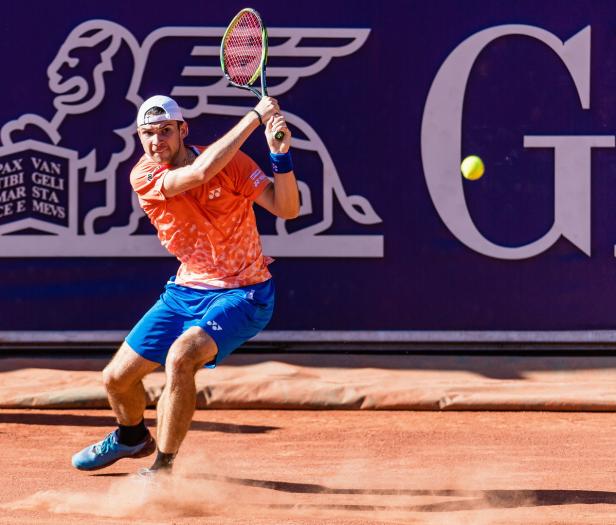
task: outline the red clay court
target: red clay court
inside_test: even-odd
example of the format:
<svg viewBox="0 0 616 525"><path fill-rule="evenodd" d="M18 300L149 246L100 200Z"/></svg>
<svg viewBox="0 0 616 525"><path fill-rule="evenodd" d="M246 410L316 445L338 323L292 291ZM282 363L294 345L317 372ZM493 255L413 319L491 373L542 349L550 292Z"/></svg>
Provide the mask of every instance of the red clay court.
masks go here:
<svg viewBox="0 0 616 525"><path fill-rule="evenodd" d="M379 358L370 356L236 355L215 371L199 372L200 404L208 409L197 411L173 477L157 486L144 485L130 477L139 467L147 466L150 459L120 461L108 469L90 473L73 470L69 456L85 444L100 439L115 423L110 409L73 408L100 405L100 370L106 359L70 360L2 359L0 397L3 408L0 413L0 434L2 477L0 523L178 524L436 524L450 525L571 524L616 524L614 415L609 411L616 378L616 359L611 357L391 356L387 368L377 366ZM157 372L148 378L148 392L155 396L163 375ZM374 404L394 404L415 409L387 410ZM147 411L147 426L155 427L155 411Z"/></svg>
<svg viewBox="0 0 616 525"><path fill-rule="evenodd" d="M22 0L4 3L0 46L5 77L0 90L0 525L121 525L616 525L616 0L395 0L241 1ZM105 377L124 427L96 450L87 450L116 427L100 372L123 340L146 360L168 363L169 390L161 370L146 377L147 427L156 431L156 402L165 391L157 459L121 460L107 469L87 473L71 467L72 454L85 449L80 467L96 466L149 445L132 372L151 368L132 353ZM171 476L147 485L133 475L142 467L170 466L193 405L191 372L216 354L218 359L242 346L216 369L197 372L197 411ZM250 31L238 38L233 20L240 9L251 19Z"/></svg>

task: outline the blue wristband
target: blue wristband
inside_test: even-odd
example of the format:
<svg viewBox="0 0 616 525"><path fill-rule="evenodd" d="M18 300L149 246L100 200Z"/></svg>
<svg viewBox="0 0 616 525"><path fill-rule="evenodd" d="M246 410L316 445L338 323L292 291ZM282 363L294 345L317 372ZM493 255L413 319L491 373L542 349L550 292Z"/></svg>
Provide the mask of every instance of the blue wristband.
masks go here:
<svg viewBox="0 0 616 525"><path fill-rule="evenodd" d="M272 170L275 174L282 173L287 173L293 171L293 164L291 155L290 151L286 153L270 153L270 158Z"/></svg>

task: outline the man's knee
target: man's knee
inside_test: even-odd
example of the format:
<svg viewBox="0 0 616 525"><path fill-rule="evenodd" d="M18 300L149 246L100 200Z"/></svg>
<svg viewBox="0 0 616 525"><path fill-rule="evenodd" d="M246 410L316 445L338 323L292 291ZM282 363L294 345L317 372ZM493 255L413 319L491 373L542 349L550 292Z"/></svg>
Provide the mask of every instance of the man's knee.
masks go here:
<svg viewBox="0 0 616 525"><path fill-rule="evenodd" d="M149 362L137 354L125 343L124 343L111 361L103 370L103 382L108 392L121 393L128 390L158 365Z"/></svg>
<svg viewBox="0 0 616 525"><path fill-rule="evenodd" d="M214 359L217 353L217 348L216 344L210 336L199 327L193 327L182 334L172 345L168 354L165 366L168 373L184 375L185 374L193 374L206 363Z"/></svg>
<svg viewBox="0 0 616 525"><path fill-rule="evenodd" d="M115 366L113 362L112 362L107 365L103 371L103 379L104 385L107 391L120 393L129 389L131 385L131 383L119 367Z"/></svg>

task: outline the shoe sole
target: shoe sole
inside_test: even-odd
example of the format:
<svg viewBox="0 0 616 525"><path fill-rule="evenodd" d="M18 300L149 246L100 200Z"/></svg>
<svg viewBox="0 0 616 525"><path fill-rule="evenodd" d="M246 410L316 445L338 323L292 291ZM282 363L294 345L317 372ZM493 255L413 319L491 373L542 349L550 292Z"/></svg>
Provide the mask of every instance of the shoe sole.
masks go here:
<svg viewBox="0 0 616 525"><path fill-rule="evenodd" d="M74 467L77 469L83 471L94 471L103 469L108 467L114 464L118 461L124 459L136 459L148 456L156 451L156 443L154 439L150 436L149 442L138 452L132 455L128 456L123 456L116 459L103 465L91 467L83 468L85 467Z"/></svg>

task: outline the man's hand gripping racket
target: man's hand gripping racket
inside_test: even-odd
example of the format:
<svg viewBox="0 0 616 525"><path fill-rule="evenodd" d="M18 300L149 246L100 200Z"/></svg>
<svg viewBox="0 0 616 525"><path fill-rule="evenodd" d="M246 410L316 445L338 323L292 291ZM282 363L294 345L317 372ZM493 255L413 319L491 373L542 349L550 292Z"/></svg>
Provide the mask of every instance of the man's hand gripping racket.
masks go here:
<svg viewBox="0 0 616 525"><path fill-rule="evenodd" d="M223 36L220 49L220 58L222 70L231 84L237 87L249 90L257 96L261 101L255 109L260 113L264 123L268 124L272 114L266 104L262 104L264 97L267 97L266 66L268 50L267 38L267 30L259 15L254 9L244 8L233 19L226 30ZM280 129L275 132L275 137L278 141L282 141L285 133ZM261 92L253 85L260 76L261 82ZM258 108L267 111L262 115Z"/></svg>

